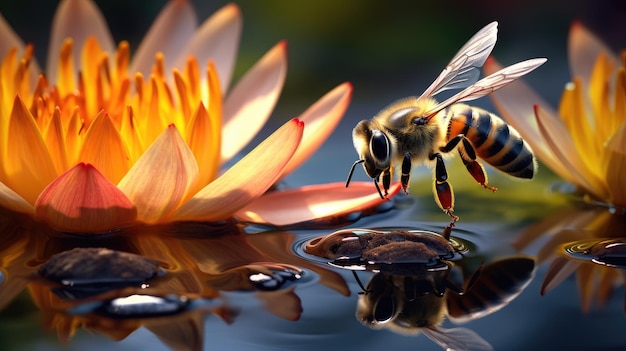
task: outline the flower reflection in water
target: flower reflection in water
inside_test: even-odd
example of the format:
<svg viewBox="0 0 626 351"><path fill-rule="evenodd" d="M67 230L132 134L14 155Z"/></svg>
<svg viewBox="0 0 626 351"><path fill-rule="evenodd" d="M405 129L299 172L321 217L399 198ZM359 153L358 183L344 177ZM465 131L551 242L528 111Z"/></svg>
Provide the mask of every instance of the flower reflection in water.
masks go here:
<svg viewBox="0 0 626 351"><path fill-rule="evenodd" d="M305 252L328 259L332 265L352 270L356 279L363 290L360 294L356 311L357 319L364 325L373 329L388 328L395 332L406 335L415 335L423 333L446 350L493 350L492 346L476 333L468 328L445 328L441 326L446 316L457 324L485 316L499 310L520 294L532 279L535 269L534 259L527 257L507 257L476 267L476 263L466 258L468 251L461 241L450 237L452 227L446 227L441 235L433 232L399 230L383 231L360 229L345 229L326 236L313 239L306 245ZM365 287L361 282L357 273L360 269L375 272Z"/></svg>
<svg viewBox="0 0 626 351"><path fill-rule="evenodd" d="M68 236L52 232L42 233L34 227L27 228L5 218L1 234L3 238L1 269L4 275L0 292L0 308L4 308L24 289L28 290L35 304L42 312L45 326L56 330L61 340L68 341L78 329L82 328L103 334L114 340L122 340L142 326L147 328L172 349L197 350L203 348L204 324L207 315L216 315L228 323L235 322L240 306L230 301L226 293L231 291L250 292L249 299L255 299L268 313L290 321L298 320L302 311L301 301L295 290L300 281L311 281L315 276L323 284L344 295L350 294L345 281L337 273L285 252L294 240L295 235L287 232L248 235L228 221L220 226L199 224L192 228L189 224L177 231L179 235L170 235L173 227L146 227L95 240ZM207 230L212 230L212 238L206 238Z"/></svg>
<svg viewBox="0 0 626 351"><path fill-rule="evenodd" d="M537 256L538 263L551 262L541 288L541 293L546 294L560 284L572 274L576 274L582 310L586 312L590 311L594 300L601 306L607 303L615 289L626 281L625 248L626 217L620 214L612 213L605 208L584 207L580 208L568 209L558 214L550 216L544 220L528 228L520 235L515 244L519 250L525 250L536 242L543 242ZM626 296L624 306L626 313Z"/></svg>

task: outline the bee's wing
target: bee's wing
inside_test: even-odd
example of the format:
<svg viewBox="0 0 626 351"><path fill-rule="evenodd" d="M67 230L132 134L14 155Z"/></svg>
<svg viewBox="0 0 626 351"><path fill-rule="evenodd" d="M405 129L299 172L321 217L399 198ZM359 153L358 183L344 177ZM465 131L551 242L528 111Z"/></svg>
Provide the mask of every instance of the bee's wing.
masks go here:
<svg viewBox="0 0 626 351"><path fill-rule="evenodd" d="M468 87L477 81L479 76L480 70L495 45L497 38L497 22L494 21L483 28L472 37L457 53L446 67L430 86L423 93L420 98L433 96L444 90L451 89L458 89Z"/></svg>
<svg viewBox="0 0 626 351"><path fill-rule="evenodd" d="M425 335L441 346L446 350L455 351L471 350L478 351L493 351L493 347L479 335L475 332L467 328L454 328L448 329L436 326L429 326L422 330Z"/></svg>
<svg viewBox="0 0 626 351"><path fill-rule="evenodd" d="M532 71L547 61L547 58L535 58L518 63L504 68L484 78L462 91L435 106L423 114L427 116L431 115L441 110L454 103L473 100L483 96L487 95L496 90L503 87L526 74Z"/></svg>

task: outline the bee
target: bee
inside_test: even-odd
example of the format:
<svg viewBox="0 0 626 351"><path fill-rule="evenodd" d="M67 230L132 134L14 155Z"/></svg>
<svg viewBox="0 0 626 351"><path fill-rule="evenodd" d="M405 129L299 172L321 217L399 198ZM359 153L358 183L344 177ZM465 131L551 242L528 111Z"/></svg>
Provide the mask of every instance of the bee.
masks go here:
<svg viewBox="0 0 626 351"><path fill-rule="evenodd" d="M362 164L367 175L372 178L381 198L386 198L391 181L394 165L401 164L401 186L407 195L411 169L414 165L423 163L434 167L433 191L438 206L456 222L458 218L454 213L454 195L444 163L444 157L456 149L471 176L483 187L493 191L498 189L489 185L483 166L477 160L477 156L497 169L515 177L530 179L536 174L537 163L531 148L520 136L518 132L493 113L460 103L476 99L503 87L547 62L545 58L530 59L507 67L479 80L479 71L494 47L497 37L497 22L492 22L479 31L462 47L432 84L418 97L410 97L398 100L384 109L371 119L360 121L353 130L353 144L360 158L351 167L346 183L347 188L356 165ZM465 88L441 103L432 98L444 90ZM378 183L382 182L384 195Z"/></svg>

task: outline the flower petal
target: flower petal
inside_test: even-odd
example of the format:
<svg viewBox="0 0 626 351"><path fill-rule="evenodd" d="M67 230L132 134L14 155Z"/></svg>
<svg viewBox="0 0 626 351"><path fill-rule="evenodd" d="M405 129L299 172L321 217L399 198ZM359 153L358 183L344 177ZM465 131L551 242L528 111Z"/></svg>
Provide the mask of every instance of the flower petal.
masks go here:
<svg viewBox="0 0 626 351"><path fill-rule="evenodd" d="M584 313L588 313L591 307L592 300L594 296L597 296L595 291L597 287L597 278L600 274L595 272L596 265L588 262L582 263L584 264L578 263L580 264L576 272L578 291L580 297L581 303L581 308Z"/></svg>
<svg viewBox="0 0 626 351"><path fill-rule="evenodd" d="M8 54L11 49L16 48L21 52L24 50L25 46L22 40L7 22L0 12L0 36L2 39L0 42L0 57L4 57Z"/></svg>
<svg viewBox="0 0 626 351"><path fill-rule="evenodd" d="M47 127L44 136L49 151L55 166L57 174L61 174L65 170L69 168L67 153L67 147L65 141L65 137L61 119L60 107L56 106L52 118Z"/></svg>
<svg viewBox="0 0 626 351"><path fill-rule="evenodd" d="M626 121L624 121L620 127L608 141L606 145L606 150L602 153L603 157L603 166L607 184L610 194L610 202L619 206L626 207L626 187L624 187L624 171L626 168Z"/></svg>
<svg viewBox="0 0 626 351"><path fill-rule="evenodd" d="M602 181L598 179L594 172L589 171L578 153L575 152L576 148L570 136L558 118L548 114L540 106L535 106L537 122L544 139L552 150L562 167L560 172L550 164L546 164L554 169L560 176L568 181L583 187L600 198L606 198L607 190Z"/></svg>
<svg viewBox="0 0 626 351"><path fill-rule="evenodd" d="M599 166L600 160L596 155L599 155L603 146L603 142L607 137L601 138L598 130L599 126L597 122L593 127L593 121L588 118L580 79L575 77L573 83L567 85L563 92L559 106L559 113L564 125L569 133L570 137L575 147L575 151L586 166L586 169L599 175L602 172ZM610 121L608 114L604 120Z"/></svg>
<svg viewBox="0 0 626 351"><path fill-rule="evenodd" d="M388 200L381 199L372 182L352 182L346 190L345 182L308 186L297 189L271 192L259 198L239 211L235 215L238 219L246 222L271 225L279 227L292 225L313 220L332 218L380 206ZM400 183L396 181L388 192L390 197L398 193L401 188Z"/></svg>
<svg viewBox="0 0 626 351"><path fill-rule="evenodd" d="M53 161L45 143L42 135L33 117L19 96L15 96L7 134L10 138L4 148L2 156L2 161L6 178L4 183L23 197L29 203L33 204L41 192L57 175Z"/></svg>
<svg viewBox="0 0 626 351"><path fill-rule="evenodd" d="M60 3L54 16L52 26L47 58L46 62L47 66L46 72L50 82L56 82L59 58L58 54L62 45L66 38L71 37L76 46L80 48L89 36L94 36L102 47L104 51L111 53L115 52L115 47L114 42L104 17L96 5L91 0L65 0ZM80 62L80 50L74 50L74 54L73 62L77 63Z"/></svg>
<svg viewBox="0 0 626 351"><path fill-rule="evenodd" d="M194 155L198 164L199 172L198 182L195 188L195 193L211 182L216 176L218 172L221 142L220 138L221 136L220 121L219 116L210 116L203 104L201 102L192 117L187 128L188 132L186 137L186 141Z"/></svg>
<svg viewBox="0 0 626 351"><path fill-rule="evenodd" d="M601 53L595 62L591 75L589 78L588 94L591 111L595 117L592 122L595 128L588 128L587 143L591 148L595 147L600 148L604 143L614 132L617 126L612 115L611 98L614 93L612 84L613 78L617 72L614 65L609 60L606 53ZM618 121L623 120L626 116L618 116Z"/></svg>
<svg viewBox="0 0 626 351"><path fill-rule="evenodd" d="M0 59L6 56L12 48L18 48L18 54L21 55L25 52L25 46L22 40L6 21L4 17L0 14L0 38L3 38L0 41ZM31 86L35 86L37 82L38 76L41 70L34 56L29 64L30 76L30 82Z"/></svg>
<svg viewBox="0 0 626 351"><path fill-rule="evenodd" d="M190 188L194 186L198 176L198 166L191 151L174 125L170 125L155 141L137 161L117 186L136 204L138 211L138 220L148 223L153 223L169 215L183 201L188 197Z"/></svg>
<svg viewBox="0 0 626 351"><path fill-rule="evenodd" d="M264 291L256 293L256 297L263 303L265 310L278 317L290 321L296 321L301 317L302 311L302 303L299 297L294 291L295 287L289 287L289 288L276 291Z"/></svg>
<svg viewBox="0 0 626 351"><path fill-rule="evenodd" d="M343 83L325 95L301 115L299 119L305 123L305 127L302 141L297 151L283 171L282 177L284 177L305 162L326 140L335 129L348 107L352 93L352 85L349 83Z"/></svg>
<svg viewBox="0 0 626 351"><path fill-rule="evenodd" d="M129 225L135 222L137 212L131 201L113 184L109 181L95 168L90 164L80 163L62 174L45 188L35 203L35 218L46 222L54 228L61 231L83 233L100 233Z"/></svg>
<svg viewBox="0 0 626 351"><path fill-rule="evenodd" d="M259 131L269 117L277 101L283 86L287 71L286 42L280 42L261 58L238 82L226 98L223 109L222 163L226 162L240 151Z"/></svg>
<svg viewBox="0 0 626 351"><path fill-rule="evenodd" d="M186 203L182 205L174 216L174 220L199 220L210 221L226 219L238 210L265 192L279 177L282 170L293 155L301 140L303 131L303 123L295 118L284 125L271 135L231 168L214 181L205 187Z"/></svg>
<svg viewBox="0 0 626 351"><path fill-rule="evenodd" d="M209 60L213 61L217 69L221 85L221 91L227 91L233 72L238 50L242 28L242 22L240 10L237 5L231 3L225 6L216 12L203 23L196 31L181 54L176 61L175 67L180 69L184 67L189 56L194 56L201 65L205 65Z"/></svg>
<svg viewBox="0 0 626 351"><path fill-rule="evenodd" d="M570 28L568 40L568 55L571 72L572 77L581 77L584 87L588 87L590 78L595 62L599 55L603 52L607 55L607 58L611 66L615 67L618 62L618 59L611 49L579 22L574 22Z"/></svg>
<svg viewBox="0 0 626 351"><path fill-rule="evenodd" d="M560 257L555 258L548 269L544 278L540 291L541 295L545 295L561 283L573 273L580 266L580 262L571 260L567 258L558 256Z"/></svg>
<svg viewBox="0 0 626 351"><path fill-rule="evenodd" d="M132 60L130 72L140 72L147 77L150 75L155 58L155 55L159 52L163 53L166 57L171 57L181 52L185 46L188 40L193 34L197 25L197 20L194 10L189 1L169 1L167 5L163 8L146 35L145 35ZM172 61L166 68L165 72L171 72L174 62Z"/></svg>
<svg viewBox="0 0 626 351"><path fill-rule="evenodd" d="M34 213L34 207L18 194L4 184L0 182L0 206L17 212L26 213Z"/></svg>
<svg viewBox="0 0 626 351"><path fill-rule="evenodd" d="M101 111L92 122L87 131L84 140L78 159L81 162L85 162L91 164L95 167L114 184L119 182L130 169L131 163L129 152L120 134L115 127L108 114Z"/></svg>

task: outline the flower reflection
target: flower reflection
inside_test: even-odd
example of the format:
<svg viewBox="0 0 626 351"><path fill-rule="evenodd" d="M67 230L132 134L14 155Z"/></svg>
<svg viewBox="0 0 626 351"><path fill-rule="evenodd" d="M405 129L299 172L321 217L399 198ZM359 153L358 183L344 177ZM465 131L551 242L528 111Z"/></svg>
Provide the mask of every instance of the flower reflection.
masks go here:
<svg viewBox="0 0 626 351"><path fill-rule="evenodd" d="M145 327L173 349L197 350L203 343L204 321L208 315L216 315L227 323L235 323L240 307L236 301L231 301L227 292L249 292L248 298L258 301L268 313L289 321L298 320L303 310L296 289L301 280L312 275L319 277L321 283L344 295L350 294L346 283L339 274L288 253L295 236L287 232L260 233L247 235L230 222L220 225L199 224L193 229L188 223L180 230L186 234L171 235L172 228L151 226L131 230L95 240L78 236L74 237L47 235L49 240L41 241L42 233L35 228L23 228L3 216L3 238L1 270L4 274L0 294L0 307L4 307L26 288L35 304L41 311L46 327L56 330L61 340L69 341L76 331L81 328L101 333L115 340L122 340L141 327ZM215 235L206 238L206 232L210 227Z"/></svg>
<svg viewBox="0 0 626 351"><path fill-rule="evenodd" d="M499 310L521 293L533 277L535 268L534 260L527 257L507 257L476 267L472 260L463 259L468 252L462 242L450 237L452 227L446 227L441 235L432 232L399 230L383 231L360 229L341 230L327 236L313 239L306 245L306 252L329 259L333 265L352 270L363 291L359 296L356 311L357 319L364 325L373 329L387 328L402 335L415 335L422 333L447 350L493 350L492 346L475 332L467 328L445 328L441 326L446 317L457 323L479 318ZM357 270L367 270L375 273L366 285L362 285Z"/></svg>
<svg viewBox="0 0 626 351"><path fill-rule="evenodd" d="M579 23L574 23L570 30L568 45L570 66L573 81L567 84L556 112L520 80L490 95L507 122L515 127L531 145L541 161L564 179L573 184L593 201L607 203L622 209L626 206L626 189L623 185L623 175L626 170L626 86L625 55L618 56ZM493 59L485 65L487 73L498 70L500 66Z"/></svg>
<svg viewBox="0 0 626 351"><path fill-rule="evenodd" d="M278 99L286 74L286 43L280 42L266 54L231 88L230 84L242 25L241 14L236 4L227 5L198 26L192 5L186 1L171 1L163 9L131 59L129 44L122 41L116 48L102 14L91 0L63 0L54 15L45 76L41 74L30 44L25 46L0 15L0 33L4 39L0 44L1 66L0 144L4 154L0 159L0 205L14 211L29 214L59 230L77 233L103 232L138 223L155 224L182 221L217 221L236 216L252 221L264 222L263 194L307 159L332 132L348 107L352 88L345 82L329 92L296 119L286 123L231 168L220 174L220 168L243 149L268 119ZM292 193L309 201L294 206L289 199L280 208L284 221L293 223L355 211L382 202L361 189L345 190L339 182L331 189Z"/></svg>
<svg viewBox="0 0 626 351"><path fill-rule="evenodd" d="M557 286L574 273L576 274L582 310L587 313L592 307L595 300L601 307L608 301L615 289L626 281L625 265L623 264L626 220L622 215L610 213L606 209L598 208L575 208L549 217L525 230L516 241L515 245L520 250L524 250L540 239L546 240L538 253L538 263L551 262L541 288L541 293L546 294ZM626 313L626 296L624 306Z"/></svg>

